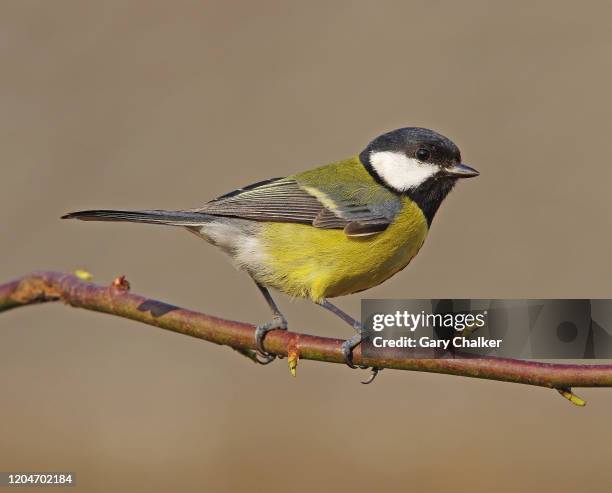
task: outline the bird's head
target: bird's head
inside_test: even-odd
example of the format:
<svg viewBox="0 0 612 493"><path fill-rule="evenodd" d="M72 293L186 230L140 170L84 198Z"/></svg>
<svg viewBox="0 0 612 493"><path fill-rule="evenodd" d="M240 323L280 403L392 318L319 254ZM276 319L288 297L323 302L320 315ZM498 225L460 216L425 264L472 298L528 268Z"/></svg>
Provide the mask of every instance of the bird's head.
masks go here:
<svg viewBox="0 0 612 493"><path fill-rule="evenodd" d="M359 158L371 175L377 182L391 190L409 197L418 204L430 225L440 205L459 179L478 176L479 172L462 162L459 148L449 139L429 129L414 127L409 127L391 131L376 138L360 153Z"/></svg>
<svg viewBox="0 0 612 493"><path fill-rule="evenodd" d="M396 192L403 193L414 191L424 186L428 188L437 185L443 188L451 188L457 179L473 177L480 175L475 169L461 163L461 156L459 148L449 139L429 129L412 127L395 130L384 134L374 139L360 155L361 161L377 181Z"/></svg>

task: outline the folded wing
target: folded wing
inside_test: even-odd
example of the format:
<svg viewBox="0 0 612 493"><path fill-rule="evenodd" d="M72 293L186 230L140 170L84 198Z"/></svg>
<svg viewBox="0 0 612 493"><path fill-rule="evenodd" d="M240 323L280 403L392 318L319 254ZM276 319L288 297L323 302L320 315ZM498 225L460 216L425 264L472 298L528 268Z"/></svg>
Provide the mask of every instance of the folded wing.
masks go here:
<svg viewBox="0 0 612 493"><path fill-rule="evenodd" d="M293 178L276 178L238 189L211 201L203 207L186 211L258 221L287 222L307 224L324 229L343 229L348 236L367 236L378 233L386 229L399 209L399 204L366 204L354 199L339 199L335 197L327 197L309 187L304 188Z"/></svg>

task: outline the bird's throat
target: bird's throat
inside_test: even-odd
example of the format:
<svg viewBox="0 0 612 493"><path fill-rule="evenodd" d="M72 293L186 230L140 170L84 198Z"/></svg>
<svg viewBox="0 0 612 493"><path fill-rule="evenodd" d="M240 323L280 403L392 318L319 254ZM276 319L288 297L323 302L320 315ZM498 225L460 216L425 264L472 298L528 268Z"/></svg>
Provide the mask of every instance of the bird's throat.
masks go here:
<svg viewBox="0 0 612 493"><path fill-rule="evenodd" d="M434 177L428 180L418 187L407 191L403 193L416 203L422 211L427 220L428 226L430 226L437 211L443 201L453 188L457 180L446 178L442 179Z"/></svg>

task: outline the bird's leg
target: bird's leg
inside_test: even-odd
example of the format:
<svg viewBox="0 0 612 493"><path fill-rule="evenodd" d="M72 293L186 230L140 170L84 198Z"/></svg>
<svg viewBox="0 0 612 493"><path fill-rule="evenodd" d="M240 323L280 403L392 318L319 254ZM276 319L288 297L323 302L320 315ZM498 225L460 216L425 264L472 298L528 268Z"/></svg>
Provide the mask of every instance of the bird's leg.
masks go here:
<svg viewBox="0 0 612 493"><path fill-rule="evenodd" d="M345 341L342 345L342 350L346 364L352 368L357 368L352 361L352 350L359 345L361 341L361 333L362 327L361 323L336 306L329 302L327 299L324 298L316 302L321 306L336 315L353 328L357 333L356 335Z"/></svg>
<svg viewBox="0 0 612 493"><path fill-rule="evenodd" d="M277 329L286 330L287 328L287 321L279 309L272 297L268 289L256 281L255 282L256 284L269 306L273 314L273 318L270 322L257 326L255 333L255 339L258 357L257 360L260 364L267 364L273 361L277 357L266 352L263 346L263 341L267 332Z"/></svg>
<svg viewBox="0 0 612 493"><path fill-rule="evenodd" d="M352 355L353 351L362 341L362 333L363 327L361 323L336 306L329 302L327 299L324 298L316 302L319 305L333 313L351 326L358 333L345 341L342 345L342 351L345 362L350 368L357 368L352 361ZM371 383L375 378L380 370L377 368L371 368L372 374L370 378L362 383L367 384ZM360 368L364 369L369 368L361 365Z"/></svg>

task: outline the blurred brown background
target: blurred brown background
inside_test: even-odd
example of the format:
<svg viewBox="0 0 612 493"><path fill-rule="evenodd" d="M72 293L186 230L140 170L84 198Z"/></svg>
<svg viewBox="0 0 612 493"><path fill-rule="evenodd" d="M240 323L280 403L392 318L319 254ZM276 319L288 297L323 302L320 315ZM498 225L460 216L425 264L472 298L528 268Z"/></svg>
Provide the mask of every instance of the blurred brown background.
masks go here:
<svg viewBox="0 0 612 493"><path fill-rule="evenodd" d="M280 176L357 153L375 135L400 126L427 126L452 137L482 176L458 185L437 216L425 247L410 267L365 297L611 297L610 105L612 33L610 3L447 1L401 2L68 2L4 1L0 6L0 211L0 282L36 269L89 269L101 284L125 273L137 292L216 315L257 323L270 316L254 285L208 245L181 231L147 226L61 222L64 212L87 208L191 208L233 188L273 176ZM358 384L364 373L337 366L302 362L293 380L284 361L260 368L228 349L112 317L56 305L15 310L0 316L0 470L76 470L79 491L303 491L438 490L446 486L456 491L610 491L612 390L580 390L590 405L580 410L545 389L435 375L387 371L369 388ZM348 337L347 328L319 308L278 296L294 329ZM338 301L348 311L359 314L359 295Z"/></svg>

